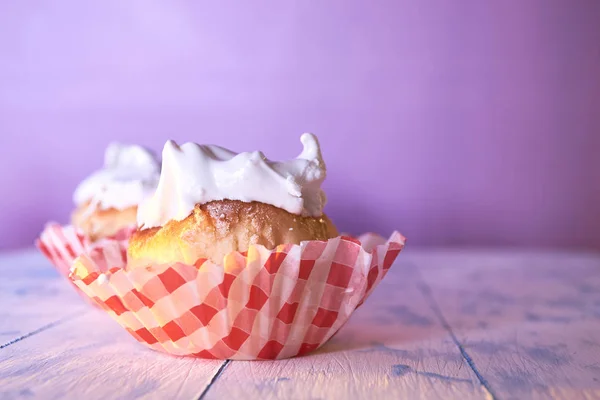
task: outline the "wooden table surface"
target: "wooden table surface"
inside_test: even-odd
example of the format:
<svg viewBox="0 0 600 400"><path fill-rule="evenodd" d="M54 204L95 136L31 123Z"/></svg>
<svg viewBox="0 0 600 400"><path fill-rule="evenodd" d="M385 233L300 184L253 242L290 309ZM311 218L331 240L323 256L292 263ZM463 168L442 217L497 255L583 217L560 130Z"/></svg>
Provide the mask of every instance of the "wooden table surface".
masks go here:
<svg viewBox="0 0 600 400"><path fill-rule="evenodd" d="M167 356L144 348L101 311L90 308L35 250L0 254L0 399L152 399L453 399L600 398L600 255L588 253L552 253L513 251L409 250L404 251L373 295L330 342L312 355L283 361L215 361Z"/></svg>

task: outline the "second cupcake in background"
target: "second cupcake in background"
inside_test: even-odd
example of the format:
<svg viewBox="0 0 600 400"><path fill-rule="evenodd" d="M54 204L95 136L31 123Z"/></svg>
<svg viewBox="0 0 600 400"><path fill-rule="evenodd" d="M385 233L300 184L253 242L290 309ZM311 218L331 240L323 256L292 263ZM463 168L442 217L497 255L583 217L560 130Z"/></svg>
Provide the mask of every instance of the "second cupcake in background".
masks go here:
<svg viewBox="0 0 600 400"><path fill-rule="evenodd" d="M160 174L160 166L153 153L139 146L113 143L106 149L103 168L95 172L79 184L74 193L73 198L76 208L71 216L72 224L79 229L93 241L102 238L113 236L123 229L136 226L136 218L138 205L155 192Z"/></svg>
<svg viewBox="0 0 600 400"><path fill-rule="evenodd" d="M160 175L160 164L153 153L140 146L111 143L105 151L103 168L91 174L78 185L72 197L76 207L71 216L72 225L63 225L56 223L48 223L36 242L37 246L63 276L67 276L75 258L85 252L89 252L98 241L105 239L112 239L127 242L131 234L136 228L136 217L138 205L155 191Z"/></svg>

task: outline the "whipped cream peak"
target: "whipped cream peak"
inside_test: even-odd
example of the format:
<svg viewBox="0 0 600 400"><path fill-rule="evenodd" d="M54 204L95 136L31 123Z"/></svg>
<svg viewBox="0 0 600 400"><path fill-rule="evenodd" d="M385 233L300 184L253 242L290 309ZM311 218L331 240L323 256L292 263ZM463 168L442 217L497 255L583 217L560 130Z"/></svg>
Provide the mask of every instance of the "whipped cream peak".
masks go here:
<svg viewBox="0 0 600 400"><path fill-rule="evenodd" d="M190 215L195 205L226 199L247 202L255 201L273 205L294 214L315 217L321 216L327 198L320 187L326 176L326 167L322 157L318 140L314 134L305 133L301 137L303 149L300 155L295 159L279 162L270 160L260 151L237 153L219 146L209 145L201 145L191 142L180 145L171 140L166 142L162 155L162 171L156 192L138 207L138 227L149 228L162 226L171 220L181 221Z"/></svg>
<svg viewBox="0 0 600 400"><path fill-rule="evenodd" d="M103 168L93 173L78 185L73 196L74 203L79 206L89 202L91 212L96 209L113 209L122 210L137 205L154 192L160 176L160 164L153 154L141 146L133 145L127 145L114 142L109 145L105 151Z"/></svg>

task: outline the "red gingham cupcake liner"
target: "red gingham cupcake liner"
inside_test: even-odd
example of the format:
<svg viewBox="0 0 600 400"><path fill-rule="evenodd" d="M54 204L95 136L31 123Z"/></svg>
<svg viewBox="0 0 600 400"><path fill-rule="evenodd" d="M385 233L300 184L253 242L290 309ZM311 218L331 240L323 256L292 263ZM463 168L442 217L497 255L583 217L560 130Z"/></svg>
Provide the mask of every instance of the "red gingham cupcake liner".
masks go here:
<svg viewBox="0 0 600 400"><path fill-rule="evenodd" d="M79 289L96 302L135 338L153 349L175 355L219 359L250 360L287 358L304 354L320 347L346 322L353 311L362 304L385 275L404 245L406 239L395 231L388 240L368 235L361 239L370 243L371 249L364 248L359 241L350 237L339 237L325 241L307 241L297 245L285 244L271 250L257 244L244 253L234 252L225 257L223 266L201 258L193 266L180 263L131 269L126 269L126 247L115 241L77 259L70 278Z"/></svg>
<svg viewBox="0 0 600 400"><path fill-rule="evenodd" d="M55 267L60 274L68 279L71 269L76 258L81 254L93 252L96 247L103 247L106 241L120 241L125 248L131 235L137 228L134 226L120 230L116 235L94 242L81 231L70 225L65 226L55 223L48 223L38 239L34 242L36 246L42 253ZM80 292L78 288L74 286L81 296L89 302L89 297Z"/></svg>

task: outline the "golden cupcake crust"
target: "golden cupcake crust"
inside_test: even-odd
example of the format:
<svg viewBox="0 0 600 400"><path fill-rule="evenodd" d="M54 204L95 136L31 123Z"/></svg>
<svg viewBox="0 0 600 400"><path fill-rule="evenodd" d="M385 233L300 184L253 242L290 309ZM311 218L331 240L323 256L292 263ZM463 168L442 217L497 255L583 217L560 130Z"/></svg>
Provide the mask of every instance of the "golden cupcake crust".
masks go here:
<svg viewBox="0 0 600 400"><path fill-rule="evenodd" d="M218 264L222 263L224 256L234 251L244 252L253 244L260 244L272 249L281 244L297 244L306 240L325 240L338 236L337 230L331 221L324 215L318 218L298 216L271 205L257 202L244 202L232 200L219 200L196 206L191 214L181 221L170 221L162 227L137 230L130 239L128 251L128 266L133 268L151 265L178 262L192 264L201 258L206 258Z"/></svg>
<svg viewBox="0 0 600 400"><path fill-rule="evenodd" d="M123 210L119 210L112 208L104 210L98 209L91 211L88 203L83 204L73 211L71 218L72 225L80 229L94 241L106 237L115 235L119 231L124 228L136 225L137 206L127 208Z"/></svg>

